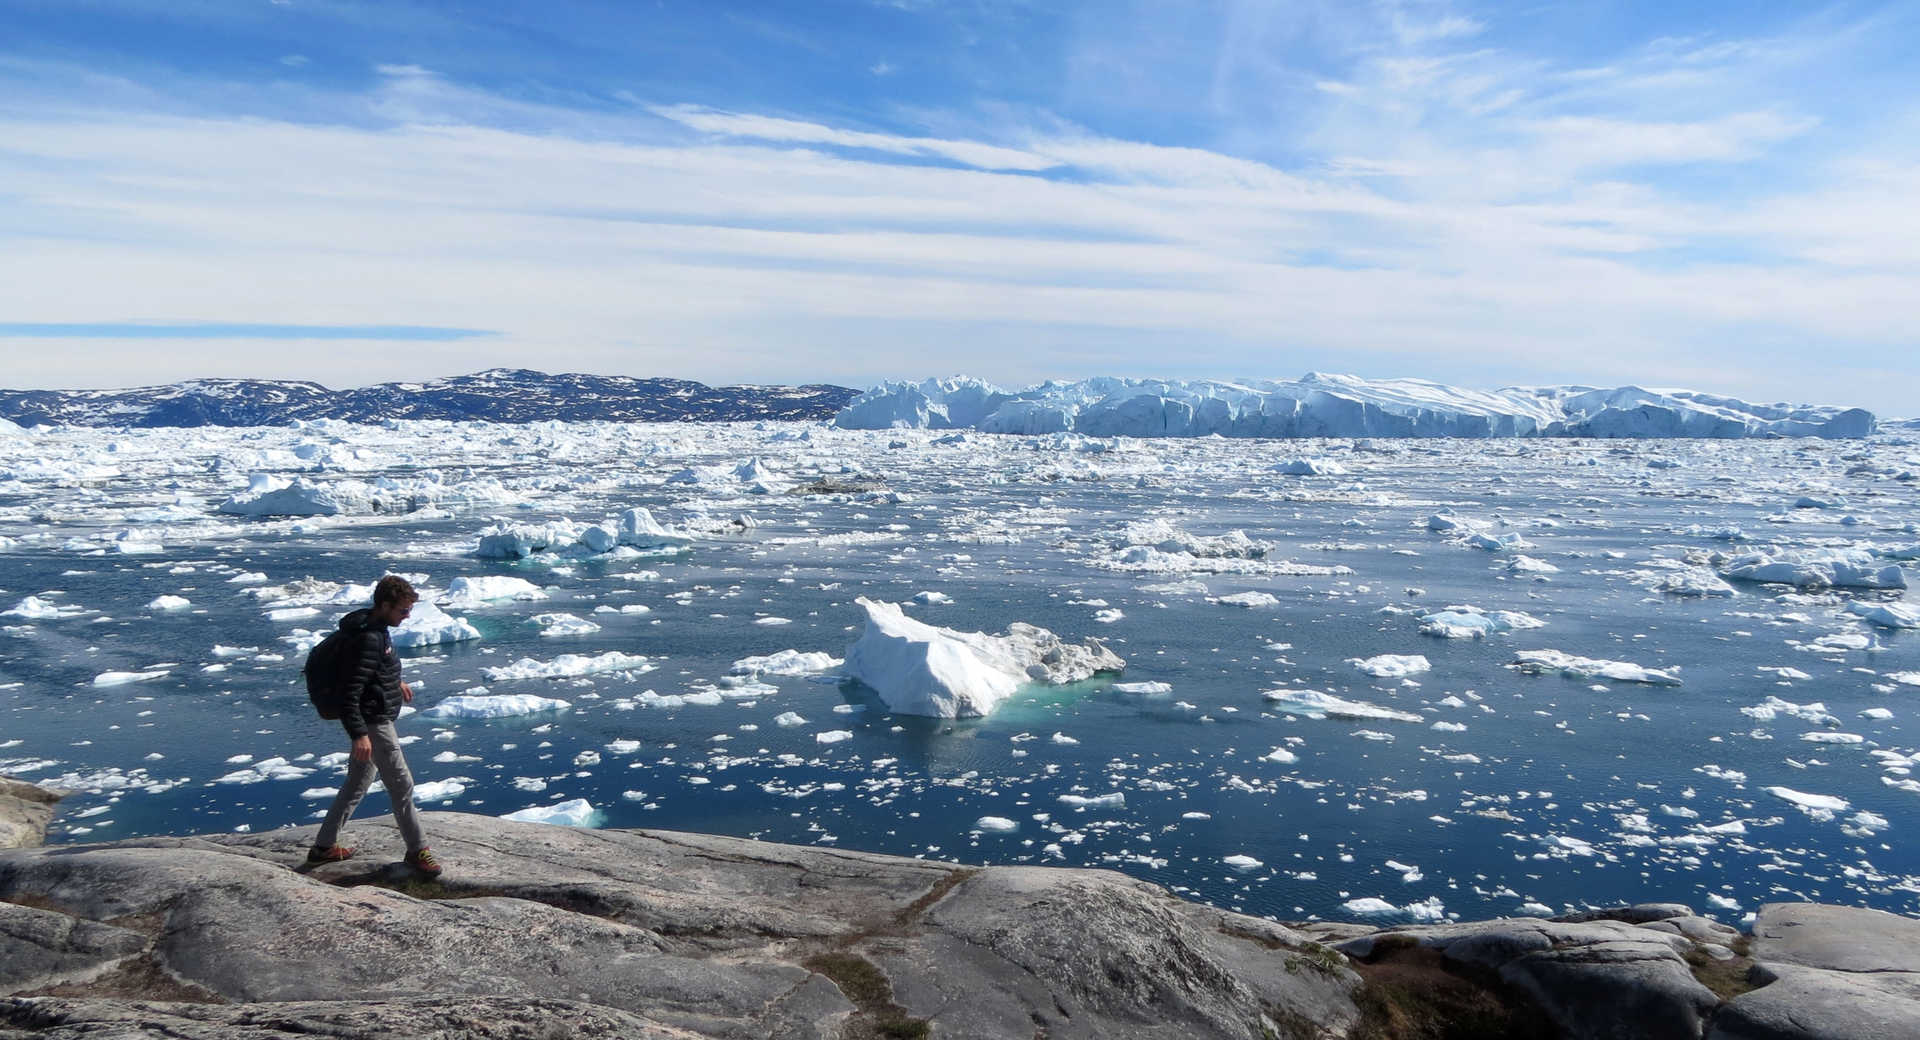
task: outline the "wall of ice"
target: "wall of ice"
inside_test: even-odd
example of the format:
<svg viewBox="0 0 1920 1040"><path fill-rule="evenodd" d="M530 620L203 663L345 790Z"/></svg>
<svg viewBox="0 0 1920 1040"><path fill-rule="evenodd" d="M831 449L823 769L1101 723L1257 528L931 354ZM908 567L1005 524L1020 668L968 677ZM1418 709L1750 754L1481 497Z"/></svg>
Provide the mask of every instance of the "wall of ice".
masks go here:
<svg viewBox="0 0 1920 1040"><path fill-rule="evenodd" d="M1514 387L1484 392L1415 379L1369 380L1351 376L1311 373L1298 380L1236 382L1098 378L1069 383L1051 382L1012 392L971 377L885 383L863 392L838 413L834 424L847 429L930 428L1031 435L1070 432L1092 436L1284 438L1305 437L1464 437L1737 438L1759 436L1857 438L1875 432L1876 418L1864 409L1748 402L1686 390L1570 386Z"/></svg>

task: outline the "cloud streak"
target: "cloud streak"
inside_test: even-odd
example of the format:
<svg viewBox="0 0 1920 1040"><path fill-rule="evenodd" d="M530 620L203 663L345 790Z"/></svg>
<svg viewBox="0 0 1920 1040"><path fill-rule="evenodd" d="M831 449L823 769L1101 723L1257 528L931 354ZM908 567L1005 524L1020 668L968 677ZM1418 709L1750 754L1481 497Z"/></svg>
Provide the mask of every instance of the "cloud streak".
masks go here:
<svg viewBox="0 0 1920 1040"><path fill-rule="evenodd" d="M1793 61L1780 46L1638 49L1607 66L1558 64L1492 45L1493 29L1436 5L1387 5L1373 35L1358 34L1337 77L1290 69L1285 80L1319 107L1291 115L1290 156L1113 134L1034 111L922 122L949 129L911 133L665 99L584 109L506 97L397 64L357 91L318 92L296 106L307 118L188 116L124 104L1 113L0 284L0 343L54 327L101 329L74 357L24 354L42 386L98 378L101 358L156 328L86 324L135 317L265 342L287 330L342 327L446 331L338 347L377 381L506 364L738 381L869 381L962 369L1007 382L1093 373L1284 376L1315 368L1465 382L1680 380L1681 372L1724 372L1709 388L1767 398L1812 397L1900 411L1882 373L1919 318L1920 217L1900 202L1920 187L1920 163L1891 123L1820 159L1802 149L1837 132L1834 115L1737 90L1759 64ZM154 371L141 376L315 374L312 359L244 352L219 371ZM1645 81L1684 74L1696 85L1687 105L1655 111L1641 103ZM1817 352L1822 361L1785 368L1748 359ZM1753 170L1792 171L1753 185Z"/></svg>

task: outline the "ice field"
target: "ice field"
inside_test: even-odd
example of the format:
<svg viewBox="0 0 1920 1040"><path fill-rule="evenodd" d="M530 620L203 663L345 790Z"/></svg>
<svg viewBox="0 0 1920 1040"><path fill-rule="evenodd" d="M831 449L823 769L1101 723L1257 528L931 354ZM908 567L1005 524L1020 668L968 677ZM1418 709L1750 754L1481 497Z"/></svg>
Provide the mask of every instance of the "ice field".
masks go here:
<svg viewBox="0 0 1920 1040"><path fill-rule="evenodd" d="M64 804L50 842L273 827L316 819L343 772L345 735L313 716L297 673L303 652L388 571L410 575L428 602L400 634L418 710L400 723L424 807L604 826L699 830L960 861L1112 867L1222 906L1273 917L1400 920L1558 912L1588 904L1673 899L1734 922L1770 898L1812 899L1912 912L1919 908L1920 606L1905 589L1920 562L1920 444L1894 435L1865 440L1147 440L836 428L827 425L415 424L257 429L43 430L0 433L0 773L79 791ZM981 697L872 688L906 681L912 655L869 625L922 633L963 662ZM1070 659L1016 624L1036 626L1087 657ZM1125 664L1117 674L1084 643L1091 636ZM973 718L904 714L942 703Z"/></svg>

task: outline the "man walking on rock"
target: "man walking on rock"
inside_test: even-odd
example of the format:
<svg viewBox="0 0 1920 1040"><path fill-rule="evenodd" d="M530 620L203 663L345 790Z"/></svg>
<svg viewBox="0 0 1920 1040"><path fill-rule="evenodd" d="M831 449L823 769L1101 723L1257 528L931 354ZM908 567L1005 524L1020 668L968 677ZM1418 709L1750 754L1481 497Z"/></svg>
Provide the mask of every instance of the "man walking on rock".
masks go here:
<svg viewBox="0 0 1920 1040"><path fill-rule="evenodd" d="M425 842L413 799L413 783L394 725L403 704L412 700L412 690L401 678L401 666L388 630L406 620L419 597L409 582L397 575L386 575L375 585L372 608L353 611L340 620L339 629L355 652L348 651L349 669L339 716L352 743L347 775L325 818L307 858L311 864L350 859L356 850L336 844L341 830L370 786L373 773L377 770L389 798L398 828L408 848L404 862L423 874L438 875L442 868Z"/></svg>

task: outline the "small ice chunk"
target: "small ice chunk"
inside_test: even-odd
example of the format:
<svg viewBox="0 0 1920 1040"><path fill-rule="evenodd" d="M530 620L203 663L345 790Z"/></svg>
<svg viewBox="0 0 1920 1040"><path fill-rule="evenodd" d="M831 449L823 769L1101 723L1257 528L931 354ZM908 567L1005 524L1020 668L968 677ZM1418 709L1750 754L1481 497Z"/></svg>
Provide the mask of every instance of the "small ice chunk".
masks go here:
<svg viewBox="0 0 1920 1040"><path fill-rule="evenodd" d="M984 816L975 821L974 826L977 830L989 832L1008 832L1016 830L1019 825L1014 821L1007 818L995 816Z"/></svg>
<svg viewBox="0 0 1920 1040"><path fill-rule="evenodd" d="M847 730L835 730L815 733L815 740L821 744L833 744L852 739L853 733Z"/></svg>
<svg viewBox="0 0 1920 1040"><path fill-rule="evenodd" d="M160 611L168 611L183 610L192 606L189 600L183 597L175 595L161 595L150 601L147 605L147 610Z"/></svg>
<svg viewBox="0 0 1920 1040"><path fill-rule="evenodd" d="M768 655L746 657L733 662L731 672L736 675L755 675L800 676L827 672L842 666L845 662L824 652L804 652L792 649L787 649Z"/></svg>
<svg viewBox="0 0 1920 1040"><path fill-rule="evenodd" d="M1336 718L1416 722L1422 721L1421 716L1384 707L1366 702L1349 700L1314 690L1285 688L1264 692L1263 697L1276 703L1279 710L1313 718Z"/></svg>

